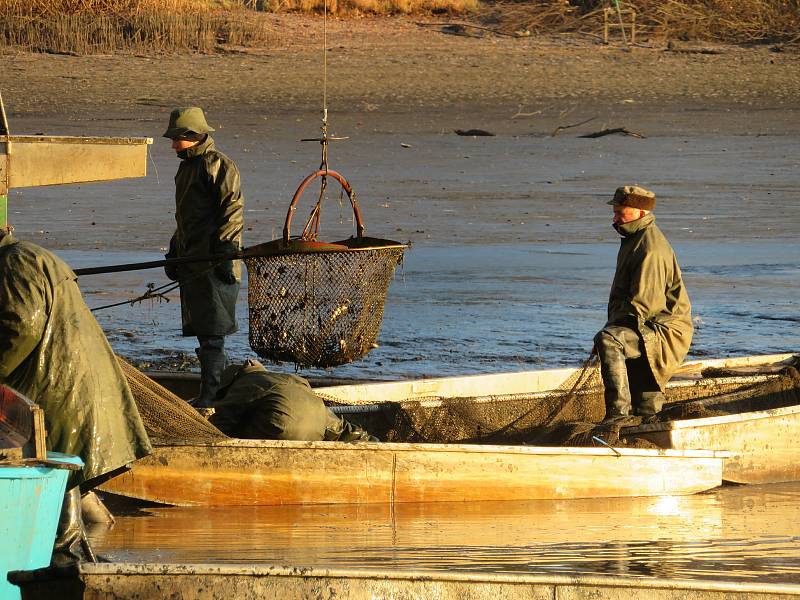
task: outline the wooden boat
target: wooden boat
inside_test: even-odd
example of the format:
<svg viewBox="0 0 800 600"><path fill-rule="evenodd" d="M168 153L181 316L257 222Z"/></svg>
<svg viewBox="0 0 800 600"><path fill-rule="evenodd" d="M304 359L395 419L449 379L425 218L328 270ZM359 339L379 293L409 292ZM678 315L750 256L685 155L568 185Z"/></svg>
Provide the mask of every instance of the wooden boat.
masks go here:
<svg viewBox="0 0 800 600"><path fill-rule="evenodd" d="M757 394L743 399L739 397L726 395L699 401L693 403L709 410L730 413L716 416L662 422L623 429L620 435L651 441L661 448L682 449L692 448L725 449L731 451L731 456L725 460L723 477L726 481L745 484L758 484L794 481L800 480L800 464L797 459L800 448L800 404L784 405L788 398L784 394ZM796 390L787 400L796 399Z"/></svg>
<svg viewBox="0 0 800 600"><path fill-rule="evenodd" d="M782 395L762 394L752 391L773 378L787 365L796 364L798 354L778 354L702 361L685 364L669 384L669 390L682 398L681 402L728 414L703 418L691 418L625 428L621 432L624 442L642 438L664 449L684 450L693 449L726 450L732 454L724 463L723 479L730 482L753 484L774 483L800 480L800 463L796 458L800 450L800 405L797 392ZM492 393L501 393L493 384L503 384L502 394L520 393L525 389L548 389L556 386L572 373L568 370L560 370L421 381L325 388L318 390L348 403L360 404L369 402L370 397L398 400L403 397L416 399L431 407L448 397L474 396L479 403L483 397L492 402ZM726 376L704 377L702 373L717 373L726 372ZM734 389L746 392L731 393ZM603 415L589 415L595 419Z"/></svg>
<svg viewBox="0 0 800 600"><path fill-rule="evenodd" d="M623 448L575 448L455 444L392 443L374 444L347 444L331 442L287 442L260 440L225 440L211 443L173 442L156 446L154 454L135 463L131 471L105 484L102 490L130 497L177 505L232 505L503 500L670 495L687 494L716 486L725 448L718 446L662 450ZM414 402L434 408L453 398L467 398L476 405L524 395L546 394L575 372L574 368L543 371L323 387L316 392L351 409L377 415L395 402ZM749 375L716 379L702 379L701 370L711 367L732 369L759 368L791 359L791 354L707 361L685 365L680 378L670 384L688 398L707 395L710 389L732 389L764 380L772 375Z"/></svg>
<svg viewBox="0 0 800 600"><path fill-rule="evenodd" d="M168 504L190 506L370 503L509 500L675 495L690 494L721 485L723 452L612 448L560 448L448 444L305 442L233 439L206 443L183 443L155 446L153 454L134 463L130 471L105 483L101 490L133 498Z"/></svg>

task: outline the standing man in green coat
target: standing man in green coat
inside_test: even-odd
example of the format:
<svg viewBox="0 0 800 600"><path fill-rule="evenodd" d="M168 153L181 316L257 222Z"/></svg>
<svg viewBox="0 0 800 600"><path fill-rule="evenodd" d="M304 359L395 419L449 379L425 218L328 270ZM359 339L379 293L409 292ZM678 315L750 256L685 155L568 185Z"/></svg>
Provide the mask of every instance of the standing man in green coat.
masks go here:
<svg viewBox="0 0 800 600"><path fill-rule="evenodd" d="M172 237L167 258L231 254L240 251L243 225L243 198L240 188L240 176L236 165L226 156L217 150L209 133L215 131L207 124L202 108L186 107L173 110L164 137L171 139L173 149L181 160L175 179L176 189L176 231ZM201 393L192 403L197 407L210 407L220 384L221 376L226 364L224 337L237 331L235 309L240 285L241 261L224 260L217 262L184 263L177 267L172 265L165 267L167 277L180 282L183 336L197 336L199 345L196 350L201 369Z"/></svg>
<svg viewBox="0 0 800 600"><path fill-rule="evenodd" d="M647 419L659 412L664 400L663 391L668 380L684 359L690 346L693 332L690 303L673 249L655 222L654 210L656 201L654 193L637 186L624 186L617 189L609 204L613 206L613 226L622 238L608 304L608 320L605 326L594 338L595 348L599 355L605 392L606 421L620 420L632 413Z"/></svg>
<svg viewBox="0 0 800 600"><path fill-rule="evenodd" d="M151 446L126 379L102 330L84 302L72 270L54 254L32 243L16 240L7 228L0 228L0 382L29 398L44 410L48 450L79 456L84 462L83 470L73 472L68 482L56 543L54 562L84 558L80 553L81 541L88 559L92 556L83 532L80 505L81 488L86 492L124 469L126 465L151 452Z"/></svg>

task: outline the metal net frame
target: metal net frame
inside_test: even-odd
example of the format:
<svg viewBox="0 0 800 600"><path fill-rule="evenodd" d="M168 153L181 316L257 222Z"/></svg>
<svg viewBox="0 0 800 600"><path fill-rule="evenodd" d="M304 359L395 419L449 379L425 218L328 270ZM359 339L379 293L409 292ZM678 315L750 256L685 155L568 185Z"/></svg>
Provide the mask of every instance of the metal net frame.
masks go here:
<svg viewBox="0 0 800 600"><path fill-rule="evenodd" d="M308 176L297 189L288 210L282 239L248 249L244 260L248 273L249 342L251 349L264 359L276 362L293 362L299 367L335 367L361 358L377 346L388 289L396 267L401 263L406 245L394 241L366 237L358 203L349 183L337 172L324 168ZM338 180L351 202L357 230L356 236L339 242L325 243L316 241L321 205L328 177ZM293 239L290 234L291 221L298 201L308 184L318 177L323 178L320 196L300 237Z"/></svg>

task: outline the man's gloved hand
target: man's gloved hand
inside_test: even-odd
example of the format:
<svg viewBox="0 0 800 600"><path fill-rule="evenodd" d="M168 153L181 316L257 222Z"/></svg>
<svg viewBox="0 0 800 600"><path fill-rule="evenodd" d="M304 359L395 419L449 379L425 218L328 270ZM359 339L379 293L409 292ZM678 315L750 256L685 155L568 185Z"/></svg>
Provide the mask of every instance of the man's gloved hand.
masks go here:
<svg viewBox="0 0 800 600"><path fill-rule="evenodd" d="M224 261L214 266L214 273L217 278L224 283L228 284L232 284L236 283L237 279L234 272L234 265L233 261Z"/></svg>
<svg viewBox="0 0 800 600"><path fill-rule="evenodd" d="M178 266L174 264L164 264L164 271L167 277L172 281L178 281ZM174 258L169 255L165 255L165 259Z"/></svg>

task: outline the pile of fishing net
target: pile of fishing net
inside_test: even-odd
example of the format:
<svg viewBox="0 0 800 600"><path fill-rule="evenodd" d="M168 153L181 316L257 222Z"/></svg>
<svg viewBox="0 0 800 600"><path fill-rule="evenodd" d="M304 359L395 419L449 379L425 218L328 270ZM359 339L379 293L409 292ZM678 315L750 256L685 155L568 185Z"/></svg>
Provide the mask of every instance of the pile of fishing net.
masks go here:
<svg viewBox="0 0 800 600"><path fill-rule="evenodd" d="M597 359L592 357L555 390L538 393L383 402L377 397L371 405L348 406L321 394L333 410L385 441L403 442L565 446L597 446L596 436L606 443L640 447L654 447L651 442L625 434L625 428L641 425L641 417L632 417L609 426L600 424L605 414L602 380ZM800 375L794 366L786 366L779 373L746 377L722 376L667 387L665 407L655 418L660 422L711 417L800 404ZM162 442L177 441L213 442L227 437L186 402L121 359L120 363L127 378L146 428L150 436Z"/></svg>
<svg viewBox="0 0 800 600"><path fill-rule="evenodd" d="M227 438L227 436L213 425L188 403L119 357L116 357L126 377L147 433L154 440L164 442L180 440L184 441L211 442Z"/></svg>
<svg viewBox="0 0 800 600"><path fill-rule="evenodd" d="M592 357L557 389L541 393L415 400L386 403L372 409L360 407L340 407L341 411L363 411L348 413L348 419L359 424L385 441L437 443L516 444L554 446L597 446L594 436L610 444L618 443L634 447L654 447L650 441L624 436L625 428L641 424L641 417L633 417L610 425L600 424L605 414L603 384L597 359ZM695 419L800 404L800 377L794 366L787 366L780 373L745 377L721 376L667 387L665 407L656 417L657 421Z"/></svg>

